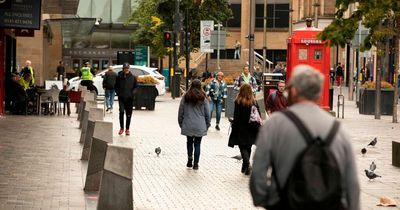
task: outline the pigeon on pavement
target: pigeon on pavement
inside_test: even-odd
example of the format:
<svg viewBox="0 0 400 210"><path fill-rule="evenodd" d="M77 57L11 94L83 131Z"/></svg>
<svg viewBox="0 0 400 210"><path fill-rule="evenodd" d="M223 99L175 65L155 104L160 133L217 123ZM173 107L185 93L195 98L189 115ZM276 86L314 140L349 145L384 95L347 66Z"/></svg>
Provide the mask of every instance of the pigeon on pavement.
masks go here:
<svg viewBox="0 0 400 210"><path fill-rule="evenodd" d="M158 148L155 148L155 153L157 154L157 158L161 152L161 148L160 147L156 147Z"/></svg>
<svg viewBox="0 0 400 210"><path fill-rule="evenodd" d="M377 137L376 137L367 145L369 146L373 146L374 147L377 143Z"/></svg>
<svg viewBox="0 0 400 210"><path fill-rule="evenodd" d="M382 177L381 176L376 174L372 171L365 170L365 172L366 176L370 179L369 180L373 179L372 180L378 177Z"/></svg>
<svg viewBox="0 0 400 210"><path fill-rule="evenodd" d="M370 166L370 171L374 171L376 168L376 164L374 162L373 160Z"/></svg>
<svg viewBox="0 0 400 210"><path fill-rule="evenodd" d="M362 155L365 155L367 151L366 148L362 148L361 151Z"/></svg>

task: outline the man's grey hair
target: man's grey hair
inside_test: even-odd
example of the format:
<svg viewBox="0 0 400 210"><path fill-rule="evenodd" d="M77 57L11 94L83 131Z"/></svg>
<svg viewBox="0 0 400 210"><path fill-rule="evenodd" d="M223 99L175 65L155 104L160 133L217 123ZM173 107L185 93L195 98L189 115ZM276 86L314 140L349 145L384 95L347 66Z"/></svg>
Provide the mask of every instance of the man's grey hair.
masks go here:
<svg viewBox="0 0 400 210"><path fill-rule="evenodd" d="M289 83L290 86L295 88L298 92L299 97L303 97L309 100L316 100L320 98L323 86L324 76L316 69L308 65L299 65L294 68L294 69L292 77Z"/></svg>

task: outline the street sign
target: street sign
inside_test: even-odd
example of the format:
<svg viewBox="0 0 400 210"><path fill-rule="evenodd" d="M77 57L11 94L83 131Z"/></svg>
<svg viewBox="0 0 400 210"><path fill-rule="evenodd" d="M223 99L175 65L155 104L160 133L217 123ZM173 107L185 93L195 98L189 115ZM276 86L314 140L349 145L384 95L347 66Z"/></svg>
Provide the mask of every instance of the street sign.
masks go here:
<svg viewBox="0 0 400 210"><path fill-rule="evenodd" d="M226 47L226 31L220 31L219 34L219 48L220 50L224 50ZM218 31L212 31L211 36L211 46L210 46L213 50L218 48Z"/></svg>
<svg viewBox="0 0 400 210"><path fill-rule="evenodd" d="M360 47L360 43L363 43L365 39L368 35L369 33L369 29L364 27L362 24L360 24L354 36L352 41L351 42L352 45L350 46L354 49L356 49Z"/></svg>
<svg viewBox="0 0 400 210"><path fill-rule="evenodd" d="M214 21L210 20L202 20L200 24L200 51L203 52L208 53L212 53L213 51L211 48L211 34L214 29Z"/></svg>
<svg viewBox="0 0 400 210"><path fill-rule="evenodd" d="M41 21L41 0L15 0L11 1L11 8L9 8L9 4L10 0L0 0L0 28L13 28L32 29L39 30Z"/></svg>
<svg viewBox="0 0 400 210"><path fill-rule="evenodd" d="M149 66L150 63L149 48L148 46L138 46L134 48L135 54L135 58L134 65L147 66Z"/></svg>

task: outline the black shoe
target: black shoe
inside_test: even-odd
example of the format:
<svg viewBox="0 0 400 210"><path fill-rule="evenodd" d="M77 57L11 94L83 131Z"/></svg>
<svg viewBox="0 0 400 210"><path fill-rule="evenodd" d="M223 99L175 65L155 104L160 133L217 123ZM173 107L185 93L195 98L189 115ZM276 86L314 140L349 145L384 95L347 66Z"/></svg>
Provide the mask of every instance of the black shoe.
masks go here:
<svg viewBox="0 0 400 210"><path fill-rule="evenodd" d="M216 124L215 129L219 131L220 129L219 125L217 125Z"/></svg>
<svg viewBox="0 0 400 210"><path fill-rule="evenodd" d="M245 173L247 168L248 168L246 165L242 164L241 173Z"/></svg>
<svg viewBox="0 0 400 210"><path fill-rule="evenodd" d="M188 161L186 166L190 168L191 167L193 166L193 162L192 164L193 159L192 158L188 158Z"/></svg>
<svg viewBox="0 0 400 210"><path fill-rule="evenodd" d="M250 165L249 168L248 166L245 172L245 175L250 175L252 171L252 169Z"/></svg>
<svg viewBox="0 0 400 210"><path fill-rule="evenodd" d="M197 163L196 162L193 166L193 170L198 170L199 167Z"/></svg>

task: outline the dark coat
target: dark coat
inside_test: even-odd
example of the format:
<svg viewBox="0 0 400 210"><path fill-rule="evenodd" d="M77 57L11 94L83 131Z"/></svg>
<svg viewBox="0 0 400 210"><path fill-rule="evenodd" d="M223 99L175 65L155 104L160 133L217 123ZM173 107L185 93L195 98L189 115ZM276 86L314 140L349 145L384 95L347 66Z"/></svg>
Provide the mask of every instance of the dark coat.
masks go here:
<svg viewBox="0 0 400 210"><path fill-rule="evenodd" d="M247 106L240 105L235 102L234 113L234 117L232 125L232 130L229 139L228 146L233 147L236 145L251 145L255 143L255 141L258 131L259 126L257 123L253 122L254 123L249 123L251 109L251 105L250 107L245 107Z"/></svg>
<svg viewBox="0 0 400 210"><path fill-rule="evenodd" d="M131 74L131 72L130 72L126 75L122 72L124 71L120 71L118 74L115 86L115 90L119 98L126 99L133 99L134 91L137 85L137 82L136 77Z"/></svg>

